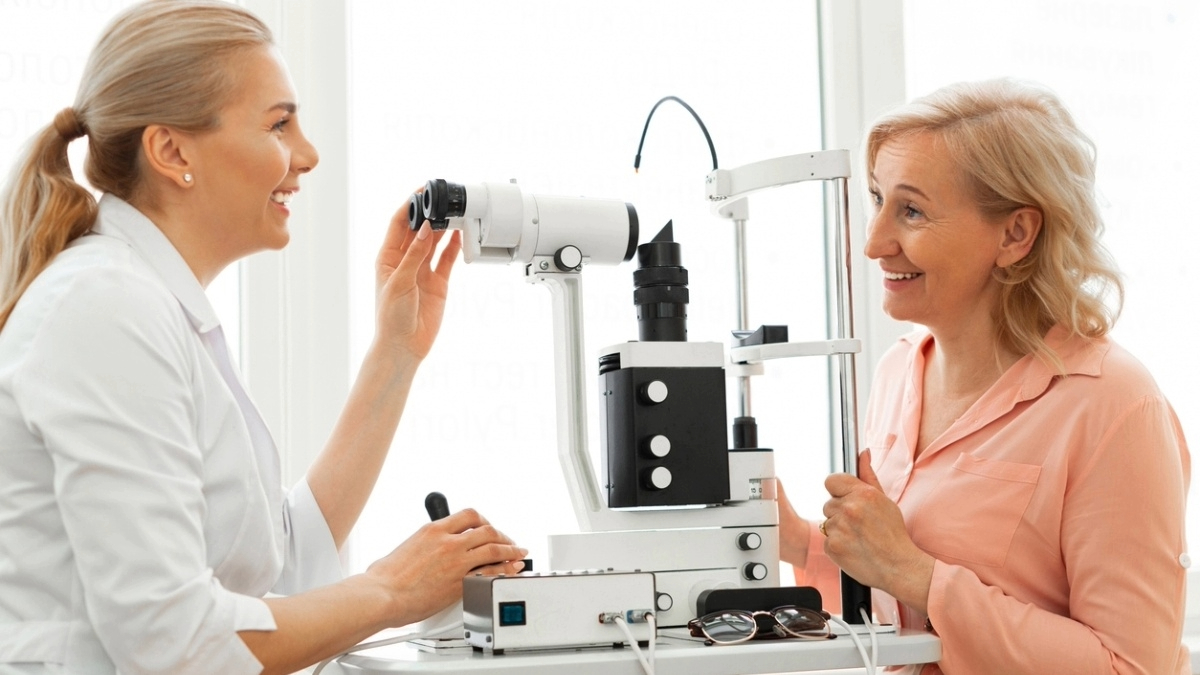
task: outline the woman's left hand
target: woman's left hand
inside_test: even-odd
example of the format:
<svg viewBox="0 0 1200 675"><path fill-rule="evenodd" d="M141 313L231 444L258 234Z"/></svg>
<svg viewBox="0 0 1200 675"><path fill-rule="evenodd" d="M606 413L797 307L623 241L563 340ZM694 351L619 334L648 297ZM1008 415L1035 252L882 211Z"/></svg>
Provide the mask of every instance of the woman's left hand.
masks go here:
<svg viewBox="0 0 1200 675"><path fill-rule="evenodd" d="M421 360L429 353L440 327L446 302L450 273L461 248L461 234L456 230L438 258L436 266L432 266L434 254L446 231L432 232L429 222L424 222L416 233L408 228L408 204L407 200L393 217L376 261L377 319L376 340Z"/></svg>
<svg viewBox="0 0 1200 675"><path fill-rule="evenodd" d="M859 456L859 478L844 473L834 474L826 478L825 485L831 496L824 506L825 551L829 558L850 576L864 585L883 590L911 608L926 612L934 559L916 546L908 534L899 507L884 494L870 463L869 450Z"/></svg>

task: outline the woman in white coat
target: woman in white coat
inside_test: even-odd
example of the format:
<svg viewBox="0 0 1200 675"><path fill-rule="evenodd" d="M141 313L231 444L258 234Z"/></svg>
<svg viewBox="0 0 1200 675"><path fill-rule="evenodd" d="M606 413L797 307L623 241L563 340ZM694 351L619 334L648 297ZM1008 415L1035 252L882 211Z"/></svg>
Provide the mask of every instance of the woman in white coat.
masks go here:
<svg viewBox="0 0 1200 675"><path fill-rule="evenodd" d="M283 490L276 447L229 360L225 338L203 289L224 267L251 253L287 244L288 202L319 157L300 129L296 94L267 27L246 11L223 1L148 2L127 10L110 25L91 55L75 103L36 136L10 178L0 205L0 673L287 673L338 653L381 629L420 621L457 600L469 570L515 574L525 553L470 509L426 526L364 573L342 580L336 555L363 509L391 443L416 370L432 345L442 318L450 272L461 245L456 235L435 255L442 234L406 228L407 204L395 217L377 259L377 327L373 342L332 437L299 486ZM72 179L67 144L85 135L90 143L85 171L100 200Z"/></svg>

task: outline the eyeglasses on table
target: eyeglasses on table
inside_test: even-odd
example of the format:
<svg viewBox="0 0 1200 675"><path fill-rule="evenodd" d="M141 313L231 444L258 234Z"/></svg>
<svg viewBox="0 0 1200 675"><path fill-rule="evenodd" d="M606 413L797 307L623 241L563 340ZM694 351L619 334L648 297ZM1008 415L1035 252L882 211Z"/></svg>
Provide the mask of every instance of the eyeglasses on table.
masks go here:
<svg viewBox="0 0 1200 675"><path fill-rule="evenodd" d="M757 638L793 638L811 640L828 639L832 637L828 613L788 604L768 611L721 610L688 621L688 630L693 637L704 638L708 644L730 645L746 642ZM763 634L762 630L769 630L771 634Z"/></svg>

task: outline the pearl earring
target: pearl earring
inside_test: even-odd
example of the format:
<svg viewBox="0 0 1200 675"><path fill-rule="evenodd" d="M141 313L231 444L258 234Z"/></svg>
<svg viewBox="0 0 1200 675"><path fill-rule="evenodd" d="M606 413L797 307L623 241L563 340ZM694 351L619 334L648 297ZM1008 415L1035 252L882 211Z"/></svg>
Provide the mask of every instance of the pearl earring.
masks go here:
<svg viewBox="0 0 1200 675"><path fill-rule="evenodd" d="M191 183L193 179L192 175L189 173L185 173L182 177L185 183Z"/></svg>

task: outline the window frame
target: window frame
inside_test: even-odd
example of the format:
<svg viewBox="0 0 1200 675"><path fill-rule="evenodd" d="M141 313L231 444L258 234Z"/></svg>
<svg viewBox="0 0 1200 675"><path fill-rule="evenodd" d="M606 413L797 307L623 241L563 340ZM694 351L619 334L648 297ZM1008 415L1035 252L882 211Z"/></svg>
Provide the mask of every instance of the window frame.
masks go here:
<svg viewBox="0 0 1200 675"><path fill-rule="evenodd" d="M300 97L300 117L306 134L320 150L321 169L304 178L304 189L293 199L290 221L291 241L283 251L257 254L241 262L242 373L279 447L285 484L291 485L302 478L329 438L347 398L351 379L349 323L348 152L349 143L348 106L349 47L347 37L349 4L336 0L244 0L244 5L270 25Z"/></svg>

